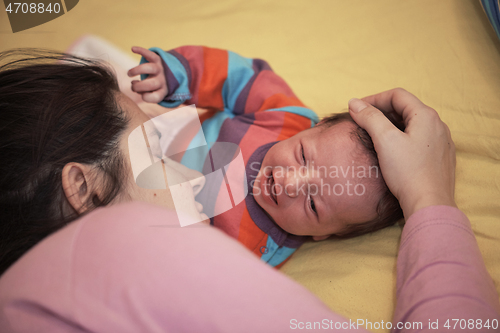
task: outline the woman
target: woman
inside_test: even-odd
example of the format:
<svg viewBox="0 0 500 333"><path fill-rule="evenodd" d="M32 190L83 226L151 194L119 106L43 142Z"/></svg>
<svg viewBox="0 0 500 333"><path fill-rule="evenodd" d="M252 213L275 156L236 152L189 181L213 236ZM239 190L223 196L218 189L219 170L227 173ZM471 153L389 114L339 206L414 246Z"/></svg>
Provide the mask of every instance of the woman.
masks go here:
<svg viewBox="0 0 500 333"><path fill-rule="evenodd" d="M127 141L129 131L150 119L129 98L120 93L115 77L109 69L95 62L66 55L66 62L48 63L62 56L56 53L38 51L30 53L30 57L16 62L5 64L0 68L1 121L2 125L1 143L2 167L0 209L3 213L2 231L0 237L0 273L40 240L96 207L125 201L142 200L173 208L171 198L165 190L160 190L155 193L138 187L130 175ZM4 53L0 58L23 55L13 51ZM181 172L194 172L184 167ZM37 65L27 66L28 62Z"/></svg>
<svg viewBox="0 0 500 333"><path fill-rule="evenodd" d="M82 59L68 58L69 64L50 64L25 66L25 60L0 68L0 153L2 157L0 210L4 212L0 236L1 269L4 274L0 280L0 326L9 332L58 331L129 332L148 331L239 332L278 332L304 328L357 330L360 325L333 313L309 292L259 261L235 242L213 228L203 227L180 228L174 212L157 207L127 201L143 201L172 208L168 192L143 190L134 183L127 162L126 140L129 131L148 119L132 101L120 94L112 74L96 64ZM402 89L396 89L359 100L350 100L350 111L354 120L372 136L384 178L401 205L406 219L398 262L398 297L394 320L395 331L431 329L436 321L442 331L446 318L498 321L500 308L494 286L485 268L467 219L456 207L454 196L455 153L449 130L433 110ZM376 108L401 115L408 129L403 133L393 126ZM58 55L52 54L41 59L56 60ZM421 326L407 326L411 322L420 322ZM8 69L20 64L16 72ZM94 209L109 204L110 208Z"/></svg>

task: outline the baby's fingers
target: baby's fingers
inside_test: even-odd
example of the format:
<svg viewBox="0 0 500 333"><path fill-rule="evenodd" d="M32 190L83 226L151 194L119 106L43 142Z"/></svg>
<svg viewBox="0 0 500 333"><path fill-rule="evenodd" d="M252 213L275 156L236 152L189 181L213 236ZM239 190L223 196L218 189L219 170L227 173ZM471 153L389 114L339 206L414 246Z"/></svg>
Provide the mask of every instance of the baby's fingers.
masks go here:
<svg viewBox="0 0 500 333"><path fill-rule="evenodd" d="M161 89L162 85L160 81L156 79L147 79L145 80L140 81L138 80L134 80L131 82L133 91L138 93L142 93L156 91Z"/></svg>
<svg viewBox="0 0 500 333"><path fill-rule="evenodd" d="M153 91L155 92L144 93L142 94L142 98L145 102L150 103L156 104L161 102L163 99L165 95L158 91Z"/></svg>
<svg viewBox="0 0 500 333"><path fill-rule="evenodd" d="M161 60L161 58L155 53L154 52L144 48L136 46L135 46L131 48L132 52L133 52L142 56L148 61L152 63L159 63Z"/></svg>
<svg viewBox="0 0 500 333"><path fill-rule="evenodd" d="M153 63L144 63L142 64L137 66L131 69L127 73L129 77L132 77L137 75L144 74L156 75L160 73L161 69L161 67Z"/></svg>

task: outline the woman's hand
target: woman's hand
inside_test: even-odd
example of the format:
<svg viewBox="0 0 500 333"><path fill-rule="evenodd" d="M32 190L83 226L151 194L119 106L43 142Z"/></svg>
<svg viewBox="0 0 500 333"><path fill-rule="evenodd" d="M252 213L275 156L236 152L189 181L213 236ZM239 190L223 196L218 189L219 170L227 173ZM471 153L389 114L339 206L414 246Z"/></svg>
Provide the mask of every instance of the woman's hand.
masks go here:
<svg viewBox="0 0 500 333"><path fill-rule="evenodd" d="M438 205L456 206L454 198L455 176L455 147L448 127L441 120L435 110L427 106L412 94L401 88L398 88L360 99L353 99L349 101L350 114L357 124L366 130L372 138L378 157L382 175L388 187L399 201L406 219L418 210L427 206ZM394 112L401 116L406 127L404 133L395 127L380 110L386 113Z"/></svg>
<svg viewBox="0 0 500 333"><path fill-rule="evenodd" d="M139 54L145 58L148 62L139 65L129 70L127 74L131 77L141 74L146 74L149 76L144 80L133 80L131 83L133 91L142 95L142 99L146 102L153 103L160 103L168 93L168 89L162 63L160 56L153 52L144 48L135 46L131 48L133 53Z"/></svg>

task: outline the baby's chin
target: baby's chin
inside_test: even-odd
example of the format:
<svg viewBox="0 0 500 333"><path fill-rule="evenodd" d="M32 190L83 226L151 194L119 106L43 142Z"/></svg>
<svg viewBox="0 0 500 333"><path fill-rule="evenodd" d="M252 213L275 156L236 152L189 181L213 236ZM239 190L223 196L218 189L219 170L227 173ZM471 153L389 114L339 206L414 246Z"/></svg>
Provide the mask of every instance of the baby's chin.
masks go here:
<svg viewBox="0 0 500 333"><path fill-rule="evenodd" d="M290 234L300 236L310 236L310 233L307 232L302 230L303 231L295 230L292 225L291 227L288 222L289 221L284 221L283 219L277 218L273 218L267 211L266 213L274 223L280 227L281 229Z"/></svg>
<svg viewBox="0 0 500 333"><path fill-rule="evenodd" d="M276 219L272 217L272 215L268 212L261 206L261 207L265 213L270 219L272 221L277 225L283 230L289 234L299 236L310 236L315 233L314 232L310 232L294 230L294 228L290 226L289 225L289 224L281 219L277 218Z"/></svg>
<svg viewBox="0 0 500 333"><path fill-rule="evenodd" d="M292 233L288 230L288 227L282 223L277 222L277 221L265 208L265 203L263 198L261 197L263 196L254 196L254 198L257 203L262 209L268 218L274 223L280 227L280 228L289 233Z"/></svg>

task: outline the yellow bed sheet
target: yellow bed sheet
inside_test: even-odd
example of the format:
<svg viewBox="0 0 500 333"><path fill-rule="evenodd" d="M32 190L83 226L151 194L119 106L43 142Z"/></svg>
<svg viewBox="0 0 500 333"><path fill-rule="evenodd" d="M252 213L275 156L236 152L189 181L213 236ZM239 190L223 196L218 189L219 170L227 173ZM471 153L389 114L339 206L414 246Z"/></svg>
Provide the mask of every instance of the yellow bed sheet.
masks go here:
<svg viewBox="0 0 500 333"><path fill-rule="evenodd" d="M449 126L457 147L456 198L458 206L470 219L488 270L500 292L500 44L477 0L391 0L241 1L223 0L215 2L198 0L180 1L85 0L79 2L74 9L53 21L25 31L12 34L5 10L0 13L0 51L16 47L48 47L63 51L80 36L87 33L99 35L127 51L133 45L161 47L167 49L187 44L200 44L232 50L245 56L267 59L277 73L284 77L304 103L322 115L342 111L351 97L361 97L399 86L406 88L435 109ZM401 227L396 226L357 239L338 241L329 240L304 245L281 270L308 288L334 310L349 318L378 322L391 320L395 299L395 266Z"/></svg>

